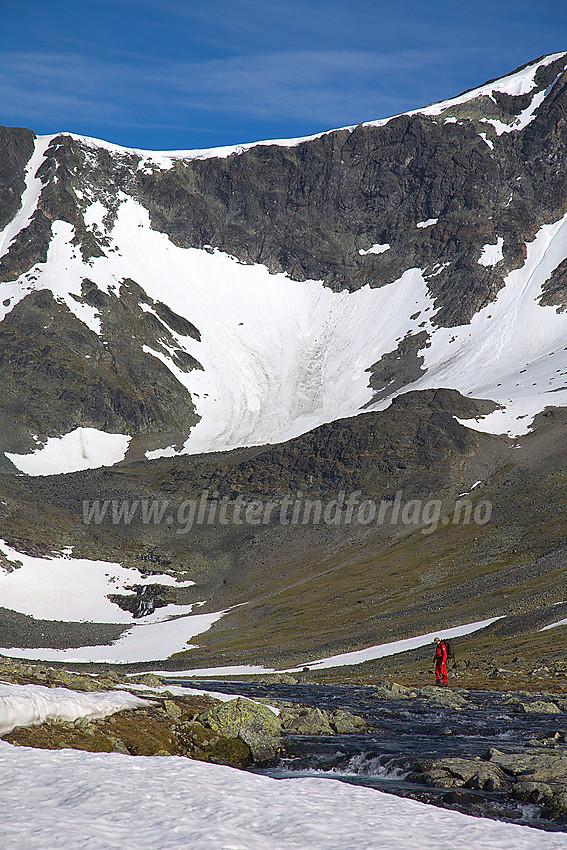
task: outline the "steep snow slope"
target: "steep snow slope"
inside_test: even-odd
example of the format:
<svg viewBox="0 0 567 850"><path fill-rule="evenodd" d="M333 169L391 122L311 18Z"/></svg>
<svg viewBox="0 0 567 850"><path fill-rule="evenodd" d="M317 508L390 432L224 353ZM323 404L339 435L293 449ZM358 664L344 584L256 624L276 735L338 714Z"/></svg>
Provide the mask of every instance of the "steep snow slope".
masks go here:
<svg viewBox="0 0 567 850"><path fill-rule="evenodd" d="M316 281L295 282L281 274L271 275L264 267L245 265L219 252L175 247L165 235L152 230L146 210L130 198L121 205L110 239L117 250L91 261L89 272L101 288L117 286L123 278L134 278L152 299L159 299L177 313L191 320L201 330L201 341L178 335L179 346L198 359L205 369L183 372L165 355L146 349L161 360L192 395L201 419L182 449L185 454L284 441L326 422L358 413L372 398L367 369L409 333L416 333L423 322L431 337L424 351L426 374L410 388L451 387L471 396L496 400L503 408L483 420L479 429L516 435L526 432L534 416L548 405L567 405L567 352L562 342L567 337L567 313L538 303L542 284L567 254L567 217L543 228L529 245L524 267L510 273L496 301L477 313L470 324L448 329L433 326L435 307L420 269L410 269L396 282L374 290L366 286L354 293L335 293ZM95 466L114 460L110 453L76 458L66 436L31 455L8 455L23 472L45 474ZM55 234L47 264L38 268L37 288L56 280L58 293L77 291L86 268L62 231ZM147 453L150 458L174 453L172 446ZM393 396L388 396L370 409L385 409ZM112 434L114 442L128 439Z"/></svg>

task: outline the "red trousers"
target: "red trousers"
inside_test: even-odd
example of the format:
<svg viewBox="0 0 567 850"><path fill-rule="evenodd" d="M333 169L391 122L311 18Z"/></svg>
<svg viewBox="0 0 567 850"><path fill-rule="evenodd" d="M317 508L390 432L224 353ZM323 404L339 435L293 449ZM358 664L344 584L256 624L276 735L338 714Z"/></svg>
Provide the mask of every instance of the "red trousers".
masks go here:
<svg viewBox="0 0 567 850"><path fill-rule="evenodd" d="M438 660L436 661L435 672L437 684L442 681L443 685L448 685L447 661Z"/></svg>

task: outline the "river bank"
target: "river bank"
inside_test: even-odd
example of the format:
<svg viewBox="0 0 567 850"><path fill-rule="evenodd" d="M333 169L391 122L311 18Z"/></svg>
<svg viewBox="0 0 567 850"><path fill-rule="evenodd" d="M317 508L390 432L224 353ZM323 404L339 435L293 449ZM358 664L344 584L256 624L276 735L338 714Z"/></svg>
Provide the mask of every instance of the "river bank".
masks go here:
<svg viewBox="0 0 567 850"><path fill-rule="evenodd" d="M134 677L107 670L106 675L87 675L5 659L0 664L0 677L5 681L44 687L46 692L62 687L77 691L129 691L147 700L145 707L117 712L104 718L63 721L57 719L31 726L19 726L3 736L5 741L18 746L151 756L180 756L236 767L278 778L316 777L365 786L470 814L533 826L547 830L567 832L567 697L552 692L471 690L428 686L417 688L386 682L374 686L312 684L288 675L271 676L269 681L166 681L150 674Z"/></svg>

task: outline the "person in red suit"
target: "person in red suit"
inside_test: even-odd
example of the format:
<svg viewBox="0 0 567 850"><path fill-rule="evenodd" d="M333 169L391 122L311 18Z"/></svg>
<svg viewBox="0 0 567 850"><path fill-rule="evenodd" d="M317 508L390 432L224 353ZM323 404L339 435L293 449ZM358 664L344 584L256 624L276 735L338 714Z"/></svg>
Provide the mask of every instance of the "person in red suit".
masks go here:
<svg viewBox="0 0 567 850"><path fill-rule="evenodd" d="M444 642L439 637L435 637L434 642L436 646L435 657L435 667L436 685L447 687L448 685L447 656L448 658L447 648Z"/></svg>

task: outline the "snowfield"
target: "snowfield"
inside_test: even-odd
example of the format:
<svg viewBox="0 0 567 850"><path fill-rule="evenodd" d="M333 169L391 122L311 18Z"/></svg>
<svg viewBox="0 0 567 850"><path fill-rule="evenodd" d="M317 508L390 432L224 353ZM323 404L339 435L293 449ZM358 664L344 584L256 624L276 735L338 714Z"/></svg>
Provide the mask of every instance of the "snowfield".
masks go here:
<svg viewBox="0 0 567 850"><path fill-rule="evenodd" d="M195 850L359 850L454 850L459 847L475 850L556 850L567 847L567 836L504 823L480 819L345 783L314 778L276 780L226 767L175 757L136 757L117 754L97 754L68 750L54 752L15 747L0 741L1 804L0 839L5 850L42 850L46 848L104 850L108 848L179 848Z"/></svg>
<svg viewBox="0 0 567 850"><path fill-rule="evenodd" d="M155 574L145 577L136 568L125 568L119 563L72 558L70 553L49 557L35 557L19 552L0 539L0 554L5 560L5 566L0 565L0 597L3 607L40 619L69 622L130 623L134 621L132 613L124 610L108 599L108 594L118 594L129 595L131 586L153 584L183 588L193 585L193 581L177 582L173 576L166 574Z"/></svg>
<svg viewBox="0 0 567 850"><path fill-rule="evenodd" d="M108 645L77 647L67 649L41 648L34 649L0 648L0 653L12 657L79 662L124 663L150 660L160 661L181 650L189 648L191 638L208 630L225 612L192 613L201 603L182 605L170 604L159 608L147 615L137 618L109 600L108 594L129 594L132 586L154 584L181 588L193 585L193 581L177 582L173 576L166 574L142 575L136 568L126 568L118 563L72 558L69 553L51 557L33 557L15 550L0 539L0 554L5 560L5 565L0 565L0 597L3 607L43 620L74 622L125 624L126 628L117 640Z"/></svg>
<svg viewBox="0 0 567 850"><path fill-rule="evenodd" d="M6 457L21 471L31 476L57 474L104 466L111 466L124 459L131 438L130 435L109 434L93 428L79 428L59 438L49 438L44 446L32 453L25 454L5 453Z"/></svg>
<svg viewBox="0 0 567 850"><path fill-rule="evenodd" d="M92 261L91 275L101 288L117 287L125 277L138 281L152 299L161 300L200 329L202 341L177 335L178 345L202 363L205 371L182 372L167 355L145 347L145 352L160 359L190 393L201 418L185 443L181 453L197 453L286 441L331 420L359 414L372 397L367 369L409 333L417 333L422 322L432 338L423 350L425 375L368 409L386 409L394 396L407 390L449 386L467 395L495 400L502 408L478 423L467 421L469 427L514 436L526 433L535 415L549 405L567 405L567 354L563 343L567 335L567 313L538 304L543 282L567 255L567 217L542 228L528 248L524 267L510 273L496 300L475 315L470 324L446 329L432 326L435 310L421 269L408 269L397 282L375 289L366 286L353 293L335 293L316 281L294 282L282 274L270 274L264 266L243 264L221 252L175 247L166 236L151 229L147 211L132 199L123 201L111 236L119 250ZM50 474L110 464L123 458L128 444L128 435L107 435L110 448L103 444L100 431L91 437L92 450L79 450L77 432L49 442L30 455L9 455L17 467L28 474ZM57 232L45 269L38 269L37 289L57 278L59 291L66 274L68 294L79 291L84 272L82 260L67 240L69 233ZM67 298L78 318L98 330L97 315L86 316L71 296ZM498 261L500 241L481 257L486 263ZM176 454L174 447L166 446L147 454L151 458ZM63 256L68 271L63 272L56 261Z"/></svg>
<svg viewBox="0 0 567 850"><path fill-rule="evenodd" d="M152 704L145 700L123 691L115 691L107 693L79 692L60 687L51 688L38 685L17 685L0 682L0 735L4 735L17 726L37 725L49 719L71 721L83 718L99 719L126 709L140 708Z"/></svg>

